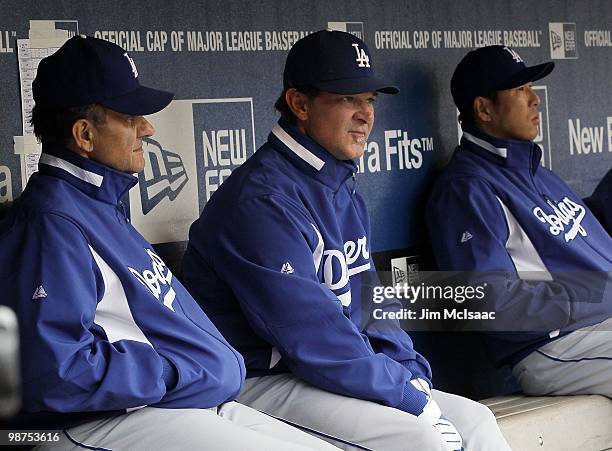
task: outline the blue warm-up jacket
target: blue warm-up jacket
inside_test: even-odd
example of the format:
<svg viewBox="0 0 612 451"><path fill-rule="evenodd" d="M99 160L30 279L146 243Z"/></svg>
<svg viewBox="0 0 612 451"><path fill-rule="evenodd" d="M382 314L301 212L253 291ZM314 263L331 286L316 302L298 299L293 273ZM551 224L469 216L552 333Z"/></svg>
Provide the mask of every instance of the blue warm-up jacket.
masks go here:
<svg viewBox="0 0 612 451"><path fill-rule="evenodd" d="M244 355L248 377L289 371L313 385L332 392L383 403L419 415L425 403L425 396L408 382L415 378L431 380L430 364L413 349L411 340L395 320L372 324L360 312L367 309L368 299L361 299L362 281L366 273L374 271L370 253L370 225L364 202L355 189L356 164L352 161L340 161L293 126L282 120L272 130L266 143L225 181L208 202L201 216L191 227L188 246L183 262L183 282L230 343Z"/></svg>
<svg viewBox="0 0 612 451"><path fill-rule="evenodd" d="M540 164L542 154L539 146L529 141L499 140L471 128L466 131L449 164L435 184L427 205L427 218L437 263L442 271L470 271L473 279L488 282L487 299L498 313L497 323L491 323L491 331L497 332L487 342L496 362L513 364L540 346L572 330L600 322L612 316L610 277L612 273L612 239L577 195L555 174Z"/></svg>
<svg viewBox="0 0 612 451"><path fill-rule="evenodd" d="M170 408L209 408L237 397L245 375L243 359L226 341L146 240L129 223L119 199L136 183L136 177L117 171L64 149L45 146L39 162L39 172L34 174L10 213L0 224L0 258L1 302L12 307L17 313L20 328L24 411L59 418L53 425L61 427L61 413L118 411L145 405Z"/></svg>

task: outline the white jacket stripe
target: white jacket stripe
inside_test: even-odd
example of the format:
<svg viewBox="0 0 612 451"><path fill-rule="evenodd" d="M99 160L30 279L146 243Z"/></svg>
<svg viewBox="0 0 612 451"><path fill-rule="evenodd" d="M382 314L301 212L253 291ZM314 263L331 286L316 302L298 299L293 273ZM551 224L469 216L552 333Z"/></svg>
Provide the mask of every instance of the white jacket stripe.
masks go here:
<svg viewBox="0 0 612 451"><path fill-rule="evenodd" d="M317 235L318 241L317 245L313 253L313 260L315 268L315 272L318 273L320 266L324 250L324 242L322 237L315 225L311 223Z"/></svg>
<svg viewBox="0 0 612 451"><path fill-rule="evenodd" d="M348 275L349 277L359 273L365 271L369 270L371 267L370 263L366 263L366 264L357 267L349 268L348 271Z"/></svg>
<svg viewBox="0 0 612 451"><path fill-rule="evenodd" d="M280 361L282 357L277 348L272 346L271 350L271 354L270 358L269 369L271 369Z"/></svg>
<svg viewBox="0 0 612 451"><path fill-rule="evenodd" d="M463 137L468 140L487 150L492 153L507 159L507 148L498 148L486 141L478 138L470 134L471 133L464 132Z"/></svg>
<svg viewBox="0 0 612 451"><path fill-rule="evenodd" d="M40 163L55 167L61 169L82 180L97 187L101 187L103 180L103 176L83 169L67 161L48 154L42 153L39 162Z"/></svg>
<svg viewBox="0 0 612 451"><path fill-rule="evenodd" d="M109 341L112 343L122 340L130 340L145 343L152 346L142 331L135 322L133 317L122 285L117 275L110 267L95 251L90 245L89 248L100 271L104 282L104 294L97 306L95 315L94 322L104 329Z"/></svg>
<svg viewBox="0 0 612 451"><path fill-rule="evenodd" d="M277 124L273 127L271 131L279 140L299 157L317 170L321 170L326 163L299 143Z"/></svg>
<svg viewBox="0 0 612 451"><path fill-rule="evenodd" d="M337 296L343 306L349 306L351 303L352 301L351 292L350 290L345 293L338 295Z"/></svg>
<svg viewBox="0 0 612 451"><path fill-rule="evenodd" d="M500 198L496 197L505 215L508 228L508 238L505 245L506 249L512 260L520 278L524 280L539 280L552 281L553 279L543 262L530 239L523 228Z"/></svg>

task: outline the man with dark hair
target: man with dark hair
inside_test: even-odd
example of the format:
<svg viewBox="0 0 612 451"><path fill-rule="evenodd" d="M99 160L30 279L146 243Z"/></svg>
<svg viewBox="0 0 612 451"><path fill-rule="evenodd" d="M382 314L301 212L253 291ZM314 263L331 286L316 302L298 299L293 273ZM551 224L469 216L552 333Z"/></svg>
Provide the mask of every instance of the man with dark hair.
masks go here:
<svg viewBox="0 0 612 451"><path fill-rule="evenodd" d="M229 177L207 203L200 218L191 227L188 247L183 262L183 279L193 295L230 342L245 355L247 378L240 402L302 427L345 449L414 450L460 450L464 443L467 449L508 449L491 412L484 406L461 397L431 389L431 371L427 360L414 350L409 336L401 330L397 321L369 322L360 317L371 299L361 299L363 280L374 270L370 255L370 223L364 202L355 189L356 159L361 158L374 122L374 105L378 92L393 94L399 91L376 76L369 51L362 40L345 32L322 30L300 40L291 48L285 64L283 93L276 105L283 116L270 133L267 143Z"/></svg>
<svg viewBox="0 0 612 451"><path fill-rule="evenodd" d="M516 51L504 46L489 46L469 52L458 65L451 80L451 93L462 118L463 137L451 160L433 189L427 207L427 218L439 269L450 271L469 271L472 279L487 283L487 303L497 311L496 322L488 328L487 345L496 364L510 364L525 393L551 395L601 393L612 397L612 306L611 302L612 239L575 193L557 176L541 165L542 150L534 142L540 122L538 108L540 100L531 83L551 73L553 62L527 67Z"/></svg>
<svg viewBox="0 0 612 451"><path fill-rule="evenodd" d="M140 86L135 63L121 47L102 40L77 36L67 41L57 52L41 61L33 85L35 105L32 122L43 146L38 173L34 174L11 212L0 225L0 278L4 292L1 300L17 312L20 325L21 357L24 414L15 421L12 428L64 429L41 449L197 449L204 446L208 449L329 449L331 445L233 401L238 396L244 380L244 361L217 330L150 245L131 225L120 199L137 181L133 174L145 168L142 140L155 132L152 125L142 116L162 110L172 99L171 93Z"/></svg>
<svg viewBox="0 0 612 451"><path fill-rule="evenodd" d="M311 100L321 93L321 90L313 86L305 85L307 86L298 86L291 88L285 88L275 103L274 106L284 120L293 125L296 125L297 121L297 117L296 116L287 102L287 91L290 89L295 89L307 98Z"/></svg>

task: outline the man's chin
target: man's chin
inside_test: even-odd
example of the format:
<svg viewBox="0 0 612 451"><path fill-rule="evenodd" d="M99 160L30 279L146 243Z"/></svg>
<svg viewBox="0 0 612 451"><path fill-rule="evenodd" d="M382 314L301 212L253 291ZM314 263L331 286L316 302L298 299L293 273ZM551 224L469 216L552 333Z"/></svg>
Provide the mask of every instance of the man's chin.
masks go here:
<svg viewBox="0 0 612 451"><path fill-rule="evenodd" d="M363 150L359 152L346 152L341 159L341 160L345 161L354 160L360 159L363 155L364 154Z"/></svg>
<svg viewBox="0 0 612 451"><path fill-rule="evenodd" d="M536 128L534 132L529 136L527 140L532 141L536 139L538 137L539 133L539 128Z"/></svg>
<svg viewBox="0 0 612 451"><path fill-rule="evenodd" d="M142 164L132 164L130 168L124 172L132 174L137 174L143 171L145 167L145 164L143 160Z"/></svg>

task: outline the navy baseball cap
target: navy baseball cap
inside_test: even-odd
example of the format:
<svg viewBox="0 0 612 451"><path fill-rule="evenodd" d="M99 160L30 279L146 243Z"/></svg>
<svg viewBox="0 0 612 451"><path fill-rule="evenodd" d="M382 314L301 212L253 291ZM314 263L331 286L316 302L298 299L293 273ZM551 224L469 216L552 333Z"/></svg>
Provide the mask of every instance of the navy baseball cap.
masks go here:
<svg viewBox="0 0 612 451"><path fill-rule="evenodd" d="M169 104L173 97L172 93L141 86L138 79L138 72L134 62L125 50L110 42L92 37L74 36L53 54L41 60L33 86L33 94L36 105L58 108L82 106L90 104L99 104L117 112L132 115L148 115L159 111Z"/></svg>
<svg viewBox="0 0 612 451"><path fill-rule="evenodd" d="M506 46L495 45L480 48L469 52L461 61L455 70L451 80L451 93L455 103L461 112L471 107L475 98L479 96L484 96L496 91L514 88L530 82L538 80L549 74L554 69L554 61L528 67L516 51Z"/></svg>
<svg viewBox="0 0 612 451"><path fill-rule="evenodd" d="M389 84L376 76L369 50L364 42L352 34L340 31L322 30L306 36L295 43L289 52L285 66L283 80L285 89L294 87L313 86L323 91L339 94L354 94L372 91L377 91L390 94L395 94L399 92L398 88Z"/></svg>

